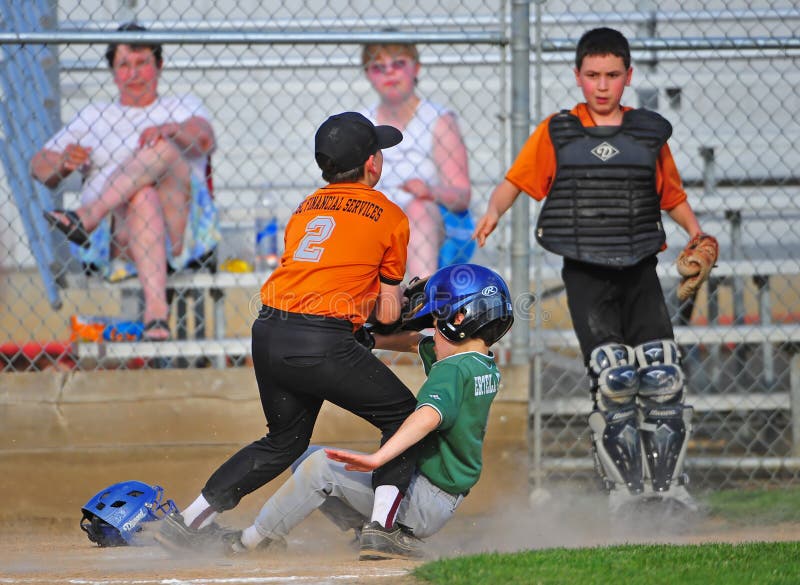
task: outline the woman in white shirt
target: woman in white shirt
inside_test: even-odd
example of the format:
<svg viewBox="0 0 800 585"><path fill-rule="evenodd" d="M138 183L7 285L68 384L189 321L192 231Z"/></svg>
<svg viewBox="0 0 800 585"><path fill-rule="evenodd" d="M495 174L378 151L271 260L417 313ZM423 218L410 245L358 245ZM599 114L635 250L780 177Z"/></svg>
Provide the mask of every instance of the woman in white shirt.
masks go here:
<svg viewBox="0 0 800 585"><path fill-rule="evenodd" d="M366 44L362 51L362 63L367 77L379 98L379 102L363 113L375 123L391 125L401 130L404 137L400 144L384 153L384 167L379 189L406 211L411 227L407 271L410 277L430 275L442 265L468 261L474 247L470 237L471 220L468 210L471 194L466 148L454 113L448 108L418 96L416 92L417 78L421 68L417 47L412 44ZM461 227L461 241L446 242L460 235L452 227Z"/></svg>

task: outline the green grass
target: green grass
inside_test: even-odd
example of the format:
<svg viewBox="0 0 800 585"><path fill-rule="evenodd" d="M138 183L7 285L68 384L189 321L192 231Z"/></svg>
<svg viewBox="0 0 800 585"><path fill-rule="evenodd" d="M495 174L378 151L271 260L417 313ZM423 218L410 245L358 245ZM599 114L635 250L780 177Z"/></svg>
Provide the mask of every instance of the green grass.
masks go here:
<svg viewBox="0 0 800 585"><path fill-rule="evenodd" d="M800 542L768 542L764 543L681 545L628 545L577 549L557 548L509 554L492 553L441 560L420 566L412 573L416 579L438 585L496 584L512 585L800 585ZM712 492L701 498L712 516L735 525L753 526L787 522L800 523L800 488Z"/></svg>
<svg viewBox="0 0 800 585"><path fill-rule="evenodd" d="M500 584L505 585L745 585L797 585L800 581L800 542L782 543L711 544L699 545L631 545L574 549L561 548L510 554L484 554L437 561L418 567L413 573L415 578L440 585Z"/></svg>
<svg viewBox="0 0 800 585"><path fill-rule="evenodd" d="M786 489L757 490L749 491L726 491L712 492L703 498L704 502L708 505L711 515L739 525L758 525L773 524L779 522L800 522L800 488Z"/></svg>

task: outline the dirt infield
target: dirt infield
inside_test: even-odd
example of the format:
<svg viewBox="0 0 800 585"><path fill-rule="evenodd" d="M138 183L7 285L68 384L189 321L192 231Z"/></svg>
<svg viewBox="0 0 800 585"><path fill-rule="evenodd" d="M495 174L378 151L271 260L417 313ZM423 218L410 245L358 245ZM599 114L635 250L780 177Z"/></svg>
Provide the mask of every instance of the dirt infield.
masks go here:
<svg viewBox="0 0 800 585"><path fill-rule="evenodd" d="M73 583L106 585L189 584L317 584L380 583L386 585L406 585L415 562L358 562L351 534L342 533L317 512L292 532L288 551L279 555L256 555L233 559L223 557L173 558L149 538L140 546L102 549L91 543L79 528L80 508L98 491L116 482L133 479L164 486L165 496L183 507L193 499L211 472L239 446L233 443L212 445L161 445L92 447L59 450L33 449L0 451L0 584L28 585ZM523 470L525 455L518 443L508 445L499 441L488 454L485 478L462 505L463 515L437 539L430 541L432 557L459 554L478 544L461 536L465 534L479 535L480 516L510 497L518 499L527 477ZM221 524L239 528L249 525L263 503L282 482L286 474L245 498L236 509L220 516ZM349 443L353 448L370 449L374 443Z"/></svg>
<svg viewBox="0 0 800 585"><path fill-rule="evenodd" d="M314 584L331 583L387 583L387 578L403 578L414 565L408 562L392 561L377 563L358 562L344 534L332 539L324 537L325 525L312 522L298 531L290 541L290 549L280 555L253 555L243 558L172 556L163 551L156 543L149 541L145 545L102 549L91 544L76 526L68 528L65 524L5 527L0 552L0 582L29 585L71 583L112 585L171 583L285 584L292 583Z"/></svg>
<svg viewBox="0 0 800 585"><path fill-rule="evenodd" d="M117 482L133 479L164 486L166 496L182 507L192 501L212 471L235 450L265 430L250 372L164 372L136 374L6 375L0 388L0 585L75 584L79 585L330 584L411 585L412 562L359 562L349 534L341 533L316 512L292 533L287 552L231 559L211 556L174 558L146 537L142 546L101 549L91 544L79 527L80 507L99 490ZM610 522L603 497L569 492L559 485L532 507L528 499L528 458L525 441L526 392L509 387L505 399L495 404L488 431L483 476L459 509L455 519L427 542L431 559L479 552L604 545L631 542L728 542L800 539L800 526L784 525L741 528L702 518L668 529L648 518L621 525ZM374 449L376 430L346 413L327 408L320 418L314 442L363 449ZM220 516L220 523L236 528L248 526L264 501L283 481L281 477L244 499L237 509Z"/></svg>
<svg viewBox="0 0 800 585"><path fill-rule="evenodd" d="M287 551L230 558L214 555L175 557L162 550L150 537L157 524L149 524L140 546L100 548L90 543L78 527L79 512L74 510L74 521L16 520L0 527L0 583L25 585L78 583L83 585L216 584L266 584L275 585L304 584L411 585L417 582L408 574L418 563L401 561L359 562L350 534L342 533L316 512L292 533ZM644 522L611 528L600 498L562 494L536 509L517 497L505 499L503 505L481 514L460 514L440 533L428 541L431 559L486 551L511 551L559 546L575 547L641 542L695 543L792 540L800 540L800 525L788 524L754 527L735 527L710 518L698 519L681 528L648 535ZM242 526L244 515L232 519L222 515L233 524Z"/></svg>

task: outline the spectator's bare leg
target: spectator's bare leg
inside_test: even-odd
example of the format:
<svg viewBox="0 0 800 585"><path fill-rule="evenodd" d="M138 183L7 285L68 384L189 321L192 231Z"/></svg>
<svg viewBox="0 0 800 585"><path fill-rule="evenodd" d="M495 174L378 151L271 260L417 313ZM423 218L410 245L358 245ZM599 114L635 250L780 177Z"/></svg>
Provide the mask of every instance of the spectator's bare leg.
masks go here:
<svg viewBox="0 0 800 585"><path fill-rule="evenodd" d="M126 208L124 227L118 235L125 239L127 254L133 261L136 266L144 297L144 321L148 322L157 319L167 320L168 308L166 297L167 268L166 239L167 228L161 205L159 194L155 188L148 186L138 192L130 199ZM150 338L159 337L155 332L150 332ZM169 332L165 330L162 337L167 337Z"/></svg>
<svg viewBox="0 0 800 585"><path fill-rule="evenodd" d="M145 187L152 186L158 188L161 182L171 185L166 190L170 195L169 216L170 235L173 228L178 229L180 222L174 221L173 212L180 207L183 217L183 228L188 215L188 198L190 194L188 166L179 149L170 141L160 140L155 145L139 149L130 157L121 163L107 181L103 191L97 200L76 210L87 231L92 231L110 211L130 201L133 196ZM171 203L178 184L184 185L183 204ZM183 241L179 238L177 243Z"/></svg>
<svg viewBox="0 0 800 585"><path fill-rule="evenodd" d="M190 167L178 148L171 142L162 140L152 146L141 149L121 164L108 180L104 191L96 202L77 210L87 230L93 230L107 213L113 210L121 221L116 227L114 236L117 248L125 250L136 266L144 297L144 320L166 319L168 315L166 296L167 264L166 239L168 234L175 256L182 251L184 231L187 225L191 193ZM151 340L170 335L167 330L148 333Z"/></svg>
<svg viewBox="0 0 800 585"><path fill-rule="evenodd" d="M191 168L189 163L180 155L172 164L169 172L163 175L156 186L167 232L170 239L173 255L177 256L183 251L184 237L188 221L191 204Z"/></svg>
<svg viewBox="0 0 800 585"><path fill-rule="evenodd" d="M438 205L432 201L414 199L405 209L410 225L410 240L408 250L407 273L410 277L418 276L423 277L433 274L438 269L438 254L444 239L444 231L443 220Z"/></svg>

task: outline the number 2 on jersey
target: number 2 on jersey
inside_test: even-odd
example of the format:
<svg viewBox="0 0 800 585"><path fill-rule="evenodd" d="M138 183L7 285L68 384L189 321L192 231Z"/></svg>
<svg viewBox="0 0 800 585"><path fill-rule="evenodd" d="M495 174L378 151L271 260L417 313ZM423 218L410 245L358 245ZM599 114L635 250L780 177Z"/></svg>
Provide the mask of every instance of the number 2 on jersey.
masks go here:
<svg viewBox="0 0 800 585"><path fill-rule="evenodd" d="M305 228L305 234L294 254L293 259L297 261L312 262L319 262L321 256L325 249L321 244L327 240L331 236L336 224L334 218L330 216L317 216L308 222Z"/></svg>

